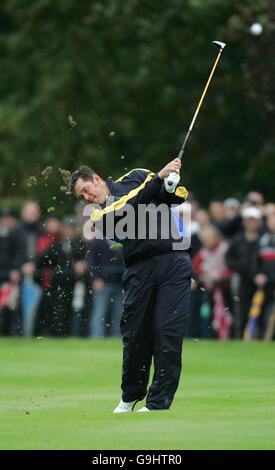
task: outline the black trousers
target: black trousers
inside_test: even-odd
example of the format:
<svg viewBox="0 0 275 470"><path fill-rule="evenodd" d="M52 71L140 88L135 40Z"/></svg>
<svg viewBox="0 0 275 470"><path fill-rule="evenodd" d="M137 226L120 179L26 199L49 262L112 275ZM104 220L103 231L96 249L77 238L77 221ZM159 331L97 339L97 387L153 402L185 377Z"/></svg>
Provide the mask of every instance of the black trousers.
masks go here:
<svg viewBox="0 0 275 470"><path fill-rule="evenodd" d="M185 328L185 321L189 313L192 269L190 258L187 252L173 251L172 252L147 259L136 263L127 269L123 276L124 302L124 310L121 322L121 331L123 339L122 399L126 402L137 400L143 400L147 394L146 405L149 409L169 409L178 386L182 364L181 358L183 337ZM154 375L148 394L147 390L152 359L154 360Z"/></svg>

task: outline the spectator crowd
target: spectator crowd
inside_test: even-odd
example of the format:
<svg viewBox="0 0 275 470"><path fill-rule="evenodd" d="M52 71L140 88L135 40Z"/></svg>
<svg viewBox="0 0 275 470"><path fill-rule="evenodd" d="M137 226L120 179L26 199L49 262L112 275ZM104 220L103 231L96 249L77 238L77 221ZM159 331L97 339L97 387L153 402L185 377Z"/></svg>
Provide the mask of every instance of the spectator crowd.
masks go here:
<svg viewBox="0 0 275 470"><path fill-rule="evenodd" d="M110 241L95 239L86 241L83 237L83 207L80 203L76 205L75 214L60 220L53 214L42 220L39 204L33 200L24 204L19 218L11 209L5 208L0 211L0 336L75 336L101 338L108 336L120 336L119 328L122 309L122 289L121 280L124 267L120 249ZM192 196L190 202L192 207L191 254L193 266L191 313L188 320L186 336L194 338L241 339L259 339L272 340L275 336L275 203L265 203L262 193L254 191L247 194L243 201L233 198L211 201L207 210Z"/></svg>

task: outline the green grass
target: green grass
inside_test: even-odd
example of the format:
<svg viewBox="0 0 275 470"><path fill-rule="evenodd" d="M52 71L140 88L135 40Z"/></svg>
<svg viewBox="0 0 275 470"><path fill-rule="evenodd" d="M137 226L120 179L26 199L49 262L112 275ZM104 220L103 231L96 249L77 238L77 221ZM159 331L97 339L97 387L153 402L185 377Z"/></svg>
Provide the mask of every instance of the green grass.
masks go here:
<svg viewBox="0 0 275 470"><path fill-rule="evenodd" d="M120 398L120 376L122 348L120 341L110 340L101 341L79 340L37 340L1 339L0 344L0 449L154 449L275 449L275 343L255 343L186 341L184 347L184 367L180 385L174 402L170 411L113 415L112 411Z"/></svg>

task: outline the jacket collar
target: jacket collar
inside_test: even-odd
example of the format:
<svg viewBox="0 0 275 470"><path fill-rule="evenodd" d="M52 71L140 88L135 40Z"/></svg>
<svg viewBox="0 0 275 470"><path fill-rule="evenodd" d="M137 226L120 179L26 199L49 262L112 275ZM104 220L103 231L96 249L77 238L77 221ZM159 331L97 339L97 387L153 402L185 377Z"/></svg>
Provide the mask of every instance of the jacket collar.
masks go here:
<svg viewBox="0 0 275 470"><path fill-rule="evenodd" d="M110 192L110 194L114 196L115 194L115 184L112 178L110 176L106 181L107 186Z"/></svg>

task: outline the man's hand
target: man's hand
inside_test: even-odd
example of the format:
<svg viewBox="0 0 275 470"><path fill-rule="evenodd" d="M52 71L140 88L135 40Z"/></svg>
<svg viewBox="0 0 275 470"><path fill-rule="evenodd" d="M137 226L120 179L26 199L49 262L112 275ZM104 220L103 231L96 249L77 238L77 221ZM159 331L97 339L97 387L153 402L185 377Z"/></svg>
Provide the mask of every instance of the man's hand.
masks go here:
<svg viewBox="0 0 275 470"><path fill-rule="evenodd" d="M163 180L171 173L176 172L174 173L179 173L182 164L180 159L176 158L167 164L163 169L158 172L158 177Z"/></svg>

